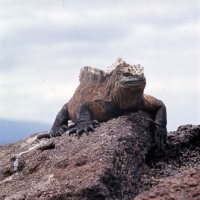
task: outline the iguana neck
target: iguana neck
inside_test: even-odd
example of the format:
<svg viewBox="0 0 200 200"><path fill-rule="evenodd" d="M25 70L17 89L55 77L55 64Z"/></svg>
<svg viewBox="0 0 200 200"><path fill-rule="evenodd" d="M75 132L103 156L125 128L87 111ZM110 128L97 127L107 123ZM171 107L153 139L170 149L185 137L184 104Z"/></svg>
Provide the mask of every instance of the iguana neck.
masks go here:
<svg viewBox="0 0 200 200"><path fill-rule="evenodd" d="M138 103L141 99L143 95L143 91L139 90L138 91L132 90L129 88L121 88L116 91L114 90L111 94L111 101L117 106L121 109L126 110L130 108L132 109L136 107L137 107Z"/></svg>

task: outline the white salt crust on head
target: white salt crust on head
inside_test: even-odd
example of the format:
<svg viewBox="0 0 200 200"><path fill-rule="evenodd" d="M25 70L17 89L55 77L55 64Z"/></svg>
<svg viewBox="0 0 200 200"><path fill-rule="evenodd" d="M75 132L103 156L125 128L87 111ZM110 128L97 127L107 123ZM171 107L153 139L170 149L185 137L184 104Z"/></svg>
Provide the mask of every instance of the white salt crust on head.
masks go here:
<svg viewBox="0 0 200 200"><path fill-rule="evenodd" d="M123 62L123 59L119 57L119 58L116 59L115 63L114 63L109 67L107 68L106 73L109 74L114 70L120 65L122 65L123 69L122 67L122 71L126 73L126 72L129 73L133 74L138 75L144 74L144 69L140 64L134 65L127 64L124 60Z"/></svg>

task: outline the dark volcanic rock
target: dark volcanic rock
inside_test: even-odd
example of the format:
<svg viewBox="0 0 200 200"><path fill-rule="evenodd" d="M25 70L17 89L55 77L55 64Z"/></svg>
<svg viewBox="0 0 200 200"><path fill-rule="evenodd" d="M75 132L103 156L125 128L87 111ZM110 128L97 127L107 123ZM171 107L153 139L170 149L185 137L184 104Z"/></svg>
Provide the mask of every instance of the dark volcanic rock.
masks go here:
<svg viewBox="0 0 200 200"><path fill-rule="evenodd" d="M199 200L200 198L200 166L197 166L192 169L183 171L182 173L179 173L172 177L166 178L162 180L161 181L157 186L153 187L150 191L146 192L143 193L135 198L135 200L186 200Z"/></svg>
<svg viewBox="0 0 200 200"><path fill-rule="evenodd" d="M0 199L86 199L118 199L134 197L140 190L143 184L141 178L148 172L148 166L144 164L147 153L151 147L152 141L149 126L149 116L144 113L136 113L110 120L106 123L102 123L100 128L96 128L95 132L90 133L89 136L83 134L79 140L75 135L69 137L66 133L60 137L36 141L36 134L31 135L29 138L15 143L0 146Z"/></svg>
<svg viewBox="0 0 200 200"><path fill-rule="evenodd" d="M177 131L171 132L167 135L171 144L171 148L170 148L165 156L160 156L154 152L150 151L147 157L147 163L152 169L148 172L154 177L158 180L158 185L154 187L149 191L144 192L135 198L135 200L149 200L153 199L160 200L198 200L200 199L200 126L188 125L178 127Z"/></svg>
<svg viewBox="0 0 200 200"><path fill-rule="evenodd" d="M71 199L75 200L84 199L92 200L127 199L167 199L185 199L199 199L200 196L198 192L200 183L199 179L200 169L200 126L196 126L188 125L179 127L177 131L168 133L171 147L164 155L152 149L152 140L151 131L149 125L149 116L143 112L139 112L130 114L111 120L106 123L101 123L101 127L97 128L95 132L91 132L88 136L84 133L79 140L75 135L69 136L65 133L60 137L48 139L36 140L36 134L32 135L27 139L13 143L0 146L0 199L4 199L8 200L13 199L21 200L30 199Z"/></svg>

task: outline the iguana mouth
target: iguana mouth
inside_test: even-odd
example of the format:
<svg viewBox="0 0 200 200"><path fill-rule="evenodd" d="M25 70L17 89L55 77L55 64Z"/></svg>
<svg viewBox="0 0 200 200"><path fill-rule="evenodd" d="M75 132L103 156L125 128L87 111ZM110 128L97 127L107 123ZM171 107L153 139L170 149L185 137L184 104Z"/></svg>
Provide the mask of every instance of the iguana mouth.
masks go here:
<svg viewBox="0 0 200 200"><path fill-rule="evenodd" d="M133 79L128 79L130 80L125 80L121 81L121 84L124 85L134 85L143 84L141 83L145 84L146 83L146 79L137 80Z"/></svg>

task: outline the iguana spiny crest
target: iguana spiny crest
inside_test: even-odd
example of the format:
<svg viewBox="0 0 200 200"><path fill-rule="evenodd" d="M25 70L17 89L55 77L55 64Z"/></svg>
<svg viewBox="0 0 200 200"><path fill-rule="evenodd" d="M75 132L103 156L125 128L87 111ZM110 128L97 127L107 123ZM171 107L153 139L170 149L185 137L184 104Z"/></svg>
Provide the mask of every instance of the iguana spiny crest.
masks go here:
<svg viewBox="0 0 200 200"><path fill-rule="evenodd" d="M106 71L91 67L87 66L81 68L79 76L79 81L87 83L91 81L97 81L98 83L102 83L106 80L105 79L111 76L113 72L120 74L126 73L127 74L129 73L133 75L142 76L144 75L144 69L140 64L134 65L127 64L126 62L121 59L123 58L117 58L115 62L109 67L108 67Z"/></svg>

